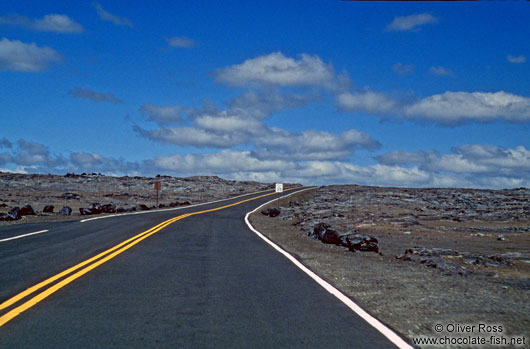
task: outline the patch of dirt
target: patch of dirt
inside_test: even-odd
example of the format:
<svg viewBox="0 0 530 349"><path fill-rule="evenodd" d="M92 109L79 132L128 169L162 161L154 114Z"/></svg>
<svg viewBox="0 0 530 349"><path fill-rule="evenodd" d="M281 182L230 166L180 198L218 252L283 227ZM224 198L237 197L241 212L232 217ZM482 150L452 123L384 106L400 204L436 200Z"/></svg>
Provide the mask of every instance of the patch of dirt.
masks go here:
<svg viewBox="0 0 530 349"><path fill-rule="evenodd" d="M503 191L459 189L419 189L348 186L328 186L298 194L268 206L280 208L280 216L272 218L257 212L249 218L254 227L300 259L304 264L329 281L373 315L407 337L434 336L434 324L503 324L505 336L525 336L527 345L530 340L530 231L530 190L522 188ZM351 252L345 247L323 243L307 236L317 223L326 223L336 231L361 233L377 238L380 254L369 252Z"/></svg>

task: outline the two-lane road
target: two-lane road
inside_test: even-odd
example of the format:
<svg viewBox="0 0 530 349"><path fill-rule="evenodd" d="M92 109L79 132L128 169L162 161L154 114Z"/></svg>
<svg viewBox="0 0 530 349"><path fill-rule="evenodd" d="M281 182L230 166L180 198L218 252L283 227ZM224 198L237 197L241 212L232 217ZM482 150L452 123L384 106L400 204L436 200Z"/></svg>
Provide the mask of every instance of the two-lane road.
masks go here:
<svg viewBox="0 0 530 349"><path fill-rule="evenodd" d="M112 217L82 223L78 221L17 227L19 233L43 230L47 232L0 243L0 303L5 305L22 292L50 278L57 278L0 310L4 323L0 328L0 348L61 347L244 347L336 347L389 348L396 347L342 303L250 231L244 221L245 213L280 194L274 194L243 202L262 193L215 203L178 210ZM0 231L0 239L14 235L3 227ZM58 274L74 266L80 267L62 275ZM15 309L22 309L19 315L11 316ZM155 229L150 229L163 222L167 223Z"/></svg>

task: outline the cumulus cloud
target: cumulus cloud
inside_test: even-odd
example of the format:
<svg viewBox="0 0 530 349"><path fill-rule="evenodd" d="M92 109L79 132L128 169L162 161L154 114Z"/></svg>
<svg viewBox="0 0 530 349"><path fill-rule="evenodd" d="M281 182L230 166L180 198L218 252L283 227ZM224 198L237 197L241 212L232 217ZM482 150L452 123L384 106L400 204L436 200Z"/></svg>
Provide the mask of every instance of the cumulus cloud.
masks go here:
<svg viewBox="0 0 530 349"><path fill-rule="evenodd" d="M195 42L191 39L186 37L173 37L167 39L168 43L171 47L184 48L189 48L195 46Z"/></svg>
<svg viewBox="0 0 530 349"><path fill-rule="evenodd" d="M68 91L69 94L76 98L87 99L96 102L122 103L123 102L112 93L103 93L94 91L82 86L78 86Z"/></svg>
<svg viewBox="0 0 530 349"><path fill-rule="evenodd" d="M453 125L465 122L489 122L500 119L512 122L530 122L530 98L512 94L501 91L493 93L489 92L446 92L410 102L399 101L385 94L371 91L351 93L344 93L337 96L337 105L342 111L359 112L365 112L376 115L383 114L398 116L404 118L425 120L448 125Z"/></svg>
<svg viewBox="0 0 530 349"><path fill-rule="evenodd" d="M361 112L367 112L371 114L384 114L396 112L400 107L399 103L391 97L383 93L371 91L361 91L353 93L346 92L336 96L338 108L344 111Z"/></svg>
<svg viewBox="0 0 530 349"><path fill-rule="evenodd" d="M294 167L294 164L280 160L262 160L255 157L248 151L241 151L223 150L217 153L207 154L200 154L176 155L164 157L159 157L154 160L155 167L165 170L173 170L191 173L210 173L223 174L235 172L258 172L276 170L283 170Z"/></svg>
<svg viewBox="0 0 530 349"><path fill-rule="evenodd" d="M407 16L395 17L391 23L387 25L386 29L389 31L410 31L419 30L420 27L429 24L437 23L438 19L430 14L428 13L421 13Z"/></svg>
<svg viewBox="0 0 530 349"><path fill-rule="evenodd" d="M98 15L102 20L114 23L115 25L133 27L132 21L128 19L123 17L119 17L103 9L101 5L97 2L93 2L92 5L96 10Z"/></svg>
<svg viewBox="0 0 530 349"><path fill-rule="evenodd" d="M49 67L52 63L60 62L62 59L61 55L51 48L45 46L39 47L34 43L27 44L17 40L10 40L4 37L0 42L0 71L5 70L9 70L25 72L38 72L43 71Z"/></svg>
<svg viewBox="0 0 530 349"><path fill-rule="evenodd" d="M370 150L374 150L380 148L380 143L365 133L354 129L347 130L339 134L335 134L323 131L306 130L299 133L292 133L281 129L273 128L268 130L261 135L255 138L255 143L257 148L256 153L260 158L280 158L294 160L320 160L343 159L351 155L356 148L362 148Z"/></svg>
<svg viewBox="0 0 530 349"><path fill-rule="evenodd" d="M113 159L96 153L76 152L70 153L68 156L53 154L46 145L28 140L20 139L14 143L7 140L11 145L8 152L0 153L0 165L5 166L12 166L1 169L9 172L30 173L54 173L63 174L66 172L100 172L110 174L138 174L142 169L142 163L127 161L123 159Z"/></svg>
<svg viewBox="0 0 530 349"><path fill-rule="evenodd" d="M209 147L216 148L228 148L247 143L249 141L249 137L247 133L239 132L218 133L196 127L165 128L161 128L153 130L147 130L135 125L132 129L139 135L155 141L182 146L193 146L199 148L205 148Z"/></svg>
<svg viewBox="0 0 530 349"><path fill-rule="evenodd" d="M254 92L247 92L235 98L228 103L227 113L231 115L236 115L242 117L261 119L268 117L272 114L279 111L301 107L320 98L318 94L311 93L309 94L280 93L274 90L272 91L268 90L260 93Z"/></svg>
<svg viewBox="0 0 530 349"><path fill-rule="evenodd" d="M148 117L149 120L154 121L160 124L167 124L177 122L182 120L180 113L182 108L178 105L168 106L157 106L150 103L144 103L139 109L140 112Z"/></svg>
<svg viewBox="0 0 530 349"><path fill-rule="evenodd" d="M301 54L298 60L284 56L281 52L277 52L247 60L242 63L223 68L217 70L215 74L217 81L231 85L242 86L317 86L332 89L340 89L345 87L350 84L349 78L345 74L337 75L334 71L332 64L326 64L317 56L313 56L306 54Z"/></svg>
<svg viewBox="0 0 530 349"><path fill-rule="evenodd" d="M72 171L77 172L100 172L110 174L135 174L139 172L141 168L140 163L127 161L123 159L117 159L109 158L97 153L75 152L70 154L68 165L65 167Z"/></svg>
<svg viewBox="0 0 530 349"><path fill-rule="evenodd" d="M252 117L245 108L230 107L226 110L219 110L212 105L207 104L203 109L195 109L191 111L193 116L187 120L194 124L190 127L162 127L152 130L148 130L136 125L133 130L139 135L155 141L182 146L192 146L200 148L229 148L242 145L249 145L255 147L255 153L264 159L335 159L344 158L352 154L355 149L361 148L369 150L377 149L381 144L365 133L352 129L336 134L322 131L306 130L298 133L276 128L271 128L264 124L260 118L265 111L258 113L258 117ZM256 109L262 109L259 105Z"/></svg>
<svg viewBox="0 0 530 349"><path fill-rule="evenodd" d="M452 153L442 155L433 151L408 152L402 151L395 151L384 154L375 158L380 164L387 166L406 165L411 164L424 171L436 174L440 176L449 173L452 177L459 176L467 183L477 183L482 186L499 188L508 183L530 183L530 151L523 146L519 146L512 149L508 149L492 145L475 145L464 145L452 148Z"/></svg>
<svg viewBox="0 0 530 349"><path fill-rule="evenodd" d="M414 72L414 66L412 65L406 65L401 63L397 63L392 66L392 70L397 74L403 76L405 76Z"/></svg>
<svg viewBox="0 0 530 349"><path fill-rule="evenodd" d="M40 19L31 19L27 17L16 14L0 17L0 24L6 24L22 26L41 31L48 31L60 33L78 33L83 31L84 29L82 25L76 22L66 15L58 14L49 14Z"/></svg>
<svg viewBox="0 0 530 349"><path fill-rule="evenodd" d="M429 68L429 73L433 75L444 76L450 76L455 74L449 69L442 66L433 66Z"/></svg>
<svg viewBox="0 0 530 349"><path fill-rule="evenodd" d="M448 92L431 96L420 100L404 107L404 115L408 117L421 118L447 124L453 124L468 121L473 121L486 122L501 118L513 122L526 122L530 121L530 98L499 91L494 93L484 92Z"/></svg>

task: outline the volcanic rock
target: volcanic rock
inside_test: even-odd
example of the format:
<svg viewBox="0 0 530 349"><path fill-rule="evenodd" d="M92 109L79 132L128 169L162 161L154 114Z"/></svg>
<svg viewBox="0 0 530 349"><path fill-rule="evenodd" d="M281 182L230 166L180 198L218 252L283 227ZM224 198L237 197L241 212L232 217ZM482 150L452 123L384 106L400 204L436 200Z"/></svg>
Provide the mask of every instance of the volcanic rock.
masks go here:
<svg viewBox="0 0 530 349"><path fill-rule="evenodd" d="M353 234L346 234L341 237L342 244L347 247L351 251L356 252L354 251L372 252L379 253L378 241L376 238L371 236L362 234L355 233Z"/></svg>
<svg viewBox="0 0 530 349"><path fill-rule="evenodd" d="M72 209L68 206L63 206L63 207L60 212L61 216L62 215L70 216L72 212Z"/></svg>
<svg viewBox="0 0 530 349"><path fill-rule="evenodd" d="M275 217L279 216L281 212L279 208L269 208L260 212L263 213L261 214L271 217Z"/></svg>
<svg viewBox="0 0 530 349"><path fill-rule="evenodd" d="M85 208L79 208L80 215L92 215L93 213L91 209Z"/></svg>
<svg viewBox="0 0 530 349"><path fill-rule="evenodd" d="M47 205L43 208L43 212L46 213L53 213L54 209L54 206L52 205Z"/></svg>
<svg viewBox="0 0 530 349"><path fill-rule="evenodd" d="M19 214L22 216L32 215L36 215L36 214L31 205L25 205L20 209Z"/></svg>

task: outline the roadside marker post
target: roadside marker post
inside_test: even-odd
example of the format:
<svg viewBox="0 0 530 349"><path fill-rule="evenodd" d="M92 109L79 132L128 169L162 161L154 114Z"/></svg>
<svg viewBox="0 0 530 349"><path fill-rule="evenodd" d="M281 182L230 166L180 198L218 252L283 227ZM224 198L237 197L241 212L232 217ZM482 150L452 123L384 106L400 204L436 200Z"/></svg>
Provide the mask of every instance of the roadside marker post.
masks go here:
<svg viewBox="0 0 530 349"><path fill-rule="evenodd" d="M278 193L283 193L283 183L276 183L275 188L275 192ZM278 210L279 208L279 197L276 201L277 205Z"/></svg>
<svg viewBox="0 0 530 349"><path fill-rule="evenodd" d="M156 192L156 206L158 209L158 204L159 192L161 189L161 181L157 180L155 181L154 182L154 188Z"/></svg>

